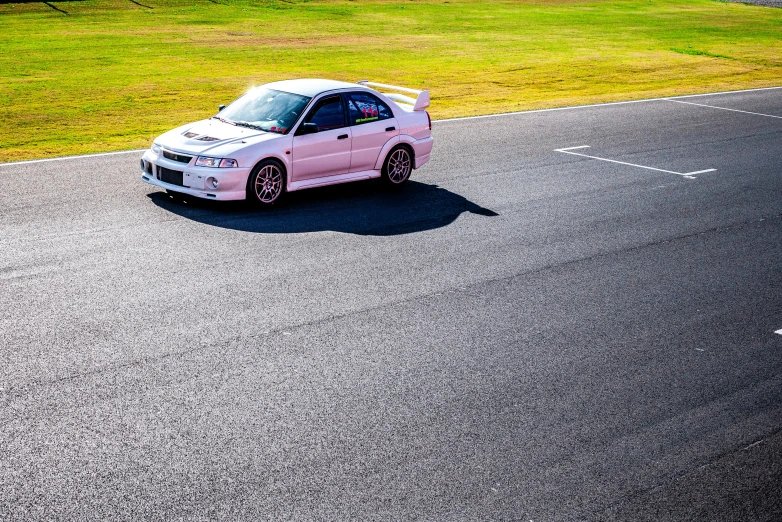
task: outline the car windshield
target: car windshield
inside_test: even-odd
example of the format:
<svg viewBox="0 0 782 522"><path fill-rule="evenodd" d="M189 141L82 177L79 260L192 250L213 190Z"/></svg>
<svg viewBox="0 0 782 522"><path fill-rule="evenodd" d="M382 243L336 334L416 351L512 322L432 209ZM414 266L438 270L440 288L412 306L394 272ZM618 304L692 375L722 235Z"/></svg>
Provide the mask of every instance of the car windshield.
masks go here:
<svg viewBox="0 0 782 522"><path fill-rule="evenodd" d="M295 94L258 87L253 89L221 111L215 118L237 125L244 126L270 132L285 134L296 121L311 98Z"/></svg>

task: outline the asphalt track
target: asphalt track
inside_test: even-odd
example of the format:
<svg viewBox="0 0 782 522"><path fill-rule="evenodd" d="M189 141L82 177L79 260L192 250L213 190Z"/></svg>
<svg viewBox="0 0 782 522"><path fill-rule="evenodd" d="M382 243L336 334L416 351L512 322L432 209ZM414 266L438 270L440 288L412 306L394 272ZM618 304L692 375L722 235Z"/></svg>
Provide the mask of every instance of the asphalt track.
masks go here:
<svg viewBox="0 0 782 522"><path fill-rule="evenodd" d="M233 204L182 204L140 181L137 153L0 166L0 519L487 520L782 520L782 337L782 237L782 89L766 90L436 122L434 157L402 192L388 194L375 181L296 193L270 212Z"/></svg>

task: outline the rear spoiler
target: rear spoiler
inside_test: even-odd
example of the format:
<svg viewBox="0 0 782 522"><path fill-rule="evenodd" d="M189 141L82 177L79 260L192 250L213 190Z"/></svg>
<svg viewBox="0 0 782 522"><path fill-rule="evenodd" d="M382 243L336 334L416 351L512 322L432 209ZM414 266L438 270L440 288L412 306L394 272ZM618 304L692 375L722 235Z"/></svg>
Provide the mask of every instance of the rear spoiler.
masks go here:
<svg viewBox="0 0 782 522"><path fill-rule="evenodd" d="M420 111L426 109L430 104L430 97L428 89L421 91L402 87L378 83L363 80L356 83L365 86L369 86L415 94L416 98L394 93L382 93L391 100L413 106L413 111Z"/></svg>

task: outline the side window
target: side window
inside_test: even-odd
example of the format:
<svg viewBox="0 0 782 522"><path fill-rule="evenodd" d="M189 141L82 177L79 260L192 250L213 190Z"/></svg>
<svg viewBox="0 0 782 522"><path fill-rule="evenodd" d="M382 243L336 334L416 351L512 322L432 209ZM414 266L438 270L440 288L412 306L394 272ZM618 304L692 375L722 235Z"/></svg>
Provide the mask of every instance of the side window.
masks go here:
<svg viewBox="0 0 782 522"><path fill-rule="evenodd" d="M333 96L320 100L307 116L304 121L306 123L313 123L317 125L319 131L335 129L345 126L344 113L342 99L340 96Z"/></svg>
<svg viewBox="0 0 782 522"><path fill-rule="evenodd" d="M371 94L367 93L351 93L347 95L349 112L350 124L354 125L387 119L393 117L393 114L388 106Z"/></svg>

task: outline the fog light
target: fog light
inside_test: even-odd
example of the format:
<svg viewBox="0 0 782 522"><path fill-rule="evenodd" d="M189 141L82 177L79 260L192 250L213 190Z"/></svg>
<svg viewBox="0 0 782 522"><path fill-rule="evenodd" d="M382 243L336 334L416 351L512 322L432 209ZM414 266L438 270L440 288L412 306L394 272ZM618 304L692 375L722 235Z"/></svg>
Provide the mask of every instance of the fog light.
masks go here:
<svg viewBox="0 0 782 522"><path fill-rule="evenodd" d="M207 187L212 187L210 188L216 189L218 188L219 182L216 178L210 177L206 180Z"/></svg>

